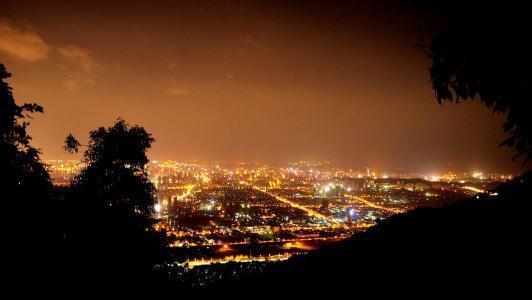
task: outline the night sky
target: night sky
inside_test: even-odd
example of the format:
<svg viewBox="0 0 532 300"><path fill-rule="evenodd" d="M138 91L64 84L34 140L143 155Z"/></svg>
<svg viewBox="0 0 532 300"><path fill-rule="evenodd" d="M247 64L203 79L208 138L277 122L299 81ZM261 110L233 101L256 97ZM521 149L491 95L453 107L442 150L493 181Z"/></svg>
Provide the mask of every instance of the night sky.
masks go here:
<svg viewBox="0 0 532 300"><path fill-rule="evenodd" d="M89 131L99 126L108 126L118 117L142 125L152 133L157 141L150 153L151 159L284 162L306 159L325 159L345 167L363 168L367 166L387 170L444 171L448 170L465 171L480 170L520 171L520 163L510 161L514 150L497 148L503 137L501 125L505 116L495 116L478 102L438 105L431 89L428 71L429 61L421 49L415 46L427 12L414 5L399 1L335 2L287 1L167 1L115 1L18 1L2 0L0 4L0 60L15 75L10 81L18 101L36 101L44 106L45 114L35 116L30 131L35 145L41 148L45 159L75 158L61 149L64 138L70 131L85 143Z"/></svg>

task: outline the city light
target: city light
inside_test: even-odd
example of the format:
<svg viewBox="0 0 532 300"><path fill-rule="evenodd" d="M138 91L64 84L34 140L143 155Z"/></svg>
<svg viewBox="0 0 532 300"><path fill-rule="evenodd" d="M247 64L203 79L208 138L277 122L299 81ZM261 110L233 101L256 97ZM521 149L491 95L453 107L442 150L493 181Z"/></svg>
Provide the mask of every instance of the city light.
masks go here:
<svg viewBox="0 0 532 300"><path fill-rule="evenodd" d="M329 162L294 162L288 167L251 163L228 164L203 162L180 162L168 160L151 161L146 167L148 179L156 189L157 202L153 206L157 222L154 228L159 231L164 230L173 241L169 247L183 249L185 257L195 259L187 265L191 268L215 263L283 260L297 253L303 253L321 245L342 239L373 226L377 220L440 201L442 193L446 191L455 194L455 199L489 192L482 186L486 179L503 180L512 176L505 174L485 174L477 172L468 174L446 173L425 175L407 173L403 174L379 173L363 170L343 169L331 166ZM75 161L49 161L53 181L58 185L67 184L80 171L80 163ZM222 258L200 256L208 247L216 247L214 253L232 253ZM264 245L270 250L249 257L249 251L253 243ZM490 191L489 196L498 195Z"/></svg>
<svg viewBox="0 0 532 300"><path fill-rule="evenodd" d="M227 288L245 296L290 290L332 293L343 290L348 297L390 291L397 297L421 292L429 299L456 288L452 295L467 295L462 290L469 288L475 295L498 288L505 294L526 294L527 235L532 189L532 54L530 10L526 1L212 1L48 1L0 0L0 195L7 232L3 237L8 285L16 291L74 295L110 289L123 295L151 293L177 298L190 288Z"/></svg>

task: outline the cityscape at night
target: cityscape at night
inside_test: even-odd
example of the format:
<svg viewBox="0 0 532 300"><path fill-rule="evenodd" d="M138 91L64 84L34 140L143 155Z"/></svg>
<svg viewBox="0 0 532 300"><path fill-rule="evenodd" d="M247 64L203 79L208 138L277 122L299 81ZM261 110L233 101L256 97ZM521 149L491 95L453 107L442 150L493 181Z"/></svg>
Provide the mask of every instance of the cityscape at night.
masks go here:
<svg viewBox="0 0 532 300"><path fill-rule="evenodd" d="M233 262L244 264L254 262L273 263L287 259L294 255L302 255L325 244L341 240L375 225L378 220L421 207L440 207L477 194L496 195L493 191L502 183L513 179L513 175L475 171L467 173L444 172L427 175L412 173L383 172L371 169L359 170L335 168L329 161L299 161L280 166L275 166L256 163L244 163L180 162L168 160L164 161L151 161L147 166L147 174L157 191L154 215L157 221L154 228L165 233L173 241L168 245L172 258L166 263L178 270L198 268L208 270L209 266ZM81 170L83 163L75 160L52 160L44 162L48 165L53 182L58 185L69 184ZM200 276L188 284L199 286L210 283L208 278Z"/></svg>
<svg viewBox="0 0 532 300"><path fill-rule="evenodd" d="M349 296L391 294L395 297L420 295L429 299L449 292L451 300L471 293L477 298L496 291L511 299L526 293L530 261L529 224L532 201L532 74L530 13L527 5L517 1L397 0L133 0L129 1L33 0L0 0L0 194L4 224L2 264L9 288L18 297L35 294L40 297L106 295L109 290L123 298L144 294L171 299L181 297L186 289L227 289L238 295L272 291L343 293Z"/></svg>

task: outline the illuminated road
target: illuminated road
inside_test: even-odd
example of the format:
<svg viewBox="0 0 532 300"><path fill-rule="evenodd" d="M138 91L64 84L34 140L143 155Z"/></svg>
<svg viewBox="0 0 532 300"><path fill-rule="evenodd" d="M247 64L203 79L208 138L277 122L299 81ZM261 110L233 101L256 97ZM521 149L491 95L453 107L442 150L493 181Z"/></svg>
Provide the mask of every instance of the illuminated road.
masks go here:
<svg viewBox="0 0 532 300"><path fill-rule="evenodd" d="M404 211L400 209L387 207L376 204L361 197L347 194L345 194L345 197L364 203L366 206L394 213L400 213L404 212Z"/></svg>
<svg viewBox="0 0 532 300"><path fill-rule="evenodd" d="M487 191L471 186L463 186L460 188L477 193L484 193Z"/></svg>
<svg viewBox="0 0 532 300"><path fill-rule="evenodd" d="M300 238L284 239L280 241L278 240L263 240L257 242L260 244L276 244L290 242L301 242L324 241L334 241L341 240L347 238L351 234L343 234L345 235L340 235L332 237L322 237L304 238ZM181 248L179 247L194 248L219 246L227 245L228 246L245 245L249 245L249 242L245 241L238 242L217 242L202 244L193 243L189 243L181 245L178 241L170 245L173 249L174 247Z"/></svg>
<svg viewBox="0 0 532 300"><path fill-rule="evenodd" d="M188 268L191 269L198 266L209 265L215 263L221 264L231 262L242 262L263 261L261 262L268 261L281 261L289 258L294 254L288 253L280 254L264 256L260 256L250 257L246 255L229 256L222 258L216 259L212 258L208 259L199 259L187 261L186 264L188 264ZM183 262L182 265L186 265Z"/></svg>
<svg viewBox="0 0 532 300"><path fill-rule="evenodd" d="M195 187L195 185L191 184L181 187L185 189L185 191L182 195L176 196L176 200L181 200L187 197L192 194L192 191Z"/></svg>
<svg viewBox="0 0 532 300"><path fill-rule="evenodd" d="M334 220L330 217L322 214L290 200L281 196L276 195L272 193L270 193L257 187L253 186L253 189L260 191L269 195L273 197L277 200L286 204L290 205L291 207L299 209L306 212L309 215L318 218L322 219L330 223L338 224L340 222L338 222Z"/></svg>

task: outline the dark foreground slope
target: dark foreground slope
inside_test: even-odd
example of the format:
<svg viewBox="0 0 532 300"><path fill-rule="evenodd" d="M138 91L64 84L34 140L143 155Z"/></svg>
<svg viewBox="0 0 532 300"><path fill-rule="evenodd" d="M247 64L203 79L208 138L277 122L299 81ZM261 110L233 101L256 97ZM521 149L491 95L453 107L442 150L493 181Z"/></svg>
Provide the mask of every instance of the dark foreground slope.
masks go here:
<svg viewBox="0 0 532 300"><path fill-rule="evenodd" d="M442 208L430 208L418 209L384 220L369 230L344 241L324 247L305 256L297 257L276 265L262 274L237 282L223 282L219 285L253 288L269 287L314 290L329 288L380 293L383 289L389 291L396 289L403 291L425 289L447 291L464 287L470 290L477 288L487 291L501 288L514 290L522 288L528 277L530 261L530 236L529 225L532 196L531 174L499 187L497 196L480 195Z"/></svg>

